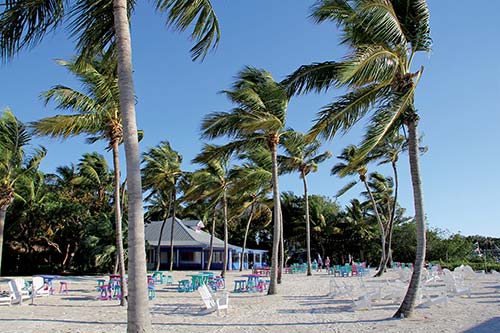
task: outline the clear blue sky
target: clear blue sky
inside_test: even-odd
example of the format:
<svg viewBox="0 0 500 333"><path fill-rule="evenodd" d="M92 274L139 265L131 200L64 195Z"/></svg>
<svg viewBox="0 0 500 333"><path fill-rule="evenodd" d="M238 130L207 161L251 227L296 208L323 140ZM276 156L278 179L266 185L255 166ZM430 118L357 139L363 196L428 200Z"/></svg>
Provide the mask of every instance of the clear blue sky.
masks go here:
<svg viewBox="0 0 500 333"><path fill-rule="evenodd" d="M446 0L430 1L433 51L416 59L416 66L425 65L425 71L417 92L416 104L421 116L420 130L430 151L421 158L425 208L430 226L464 234L500 235L500 211L496 209L499 183L498 178L500 131L500 109L498 100L500 88L499 42L500 28L497 15L500 11L500 2L488 0L470 2ZM201 63L191 62L188 52L191 46L186 33L181 34L168 30L149 2L140 1L133 17L132 30L138 125L146 132L140 148L144 150L166 139L184 156L183 168L191 171L197 167L189 163L203 145L199 138L199 126L204 114L215 111L227 111L232 107L218 91L229 88L236 74L245 65L265 68L279 81L301 65L317 61L338 60L345 52L338 44L338 35L333 24L316 25L307 19L311 2L267 0L247 1L228 1L212 0L220 20L222 34L220 46ZM79 87L72 77L52 61L57 58L68 59L73 55L73 44L64 31L59 31L32 50L24 52L7 64L0 65L0 109L8 107L24 122L55 114L50 106L45 108L39 98L40 93L57 84ZM83 152L100 151L111 161L109 154L103 151L104 144L85 145L83 138L70 139L64 142L40 138L33 141L48 148L48 154L41 167L44 172L53 172L57 166L77 163ZM328 94L300 96L290 102L287 126L307 132L319 108L333 99L338 92L332 91ZM331 159L320 166L320 171L309 177L310 192L330 196L348 181L329 176L329 171L337 160ZM400 204L413 214L413 206L407 159L405 154L400 161L401 183ZM347 135L327 143L323 146L337 156L348 143L358 143L363 133L363 123ZM298 176L281 177L281 189L301 194L302 186ZM355 188L338 202L343 205L363 189ZM377 169L388 176L389 170Z"/></svg>

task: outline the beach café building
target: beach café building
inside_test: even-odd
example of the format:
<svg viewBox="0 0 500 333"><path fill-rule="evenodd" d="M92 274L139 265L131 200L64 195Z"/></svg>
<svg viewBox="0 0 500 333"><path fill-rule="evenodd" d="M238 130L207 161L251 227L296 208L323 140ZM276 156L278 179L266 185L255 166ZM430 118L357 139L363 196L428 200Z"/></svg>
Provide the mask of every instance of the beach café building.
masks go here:
<svg viewBox="0 0 500 333"><path fill-rule="evenodd" d="M180 220L176 218L174 222L173 245L174 243L174 269L197 270L201 270L206 269L210 250L210 234L202 230L204 224L198 220ZM228 270L238 270L242 261L243 263L243 268L248 269L249 263L257 265L265 266L265 255L268 251L267 250L245 249L245 256L241 259L242 248L234 245L228 244ZM163 221L147 221L145 224L145 239L147 243L147 257L148 269L153 269L156 265L158 239ZM160 270L169 269L170 251L170 239L172 223L172 218L168 218L163 229L160 245ZM224 241L214 236L213 241L213 254L212 258L211 269L222 269L224 250Z"/></svg>

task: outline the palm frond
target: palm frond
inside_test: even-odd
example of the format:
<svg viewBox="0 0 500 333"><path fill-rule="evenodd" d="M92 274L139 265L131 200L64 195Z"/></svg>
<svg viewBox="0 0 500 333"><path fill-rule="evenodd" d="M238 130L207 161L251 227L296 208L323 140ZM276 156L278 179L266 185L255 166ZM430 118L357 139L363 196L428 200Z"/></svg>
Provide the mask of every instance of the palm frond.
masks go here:
<svg viewBox="0 0 500 333"><path fill-rule="evenodd" d="M339 67L339 63L331 61L319 63L314 63L310 65L303 65L291 74L286 77L281 83L286 89L289 96L302 94L313 91L319 93L323 91L326 92L331 87L338 83Z"/></svg>
<svg viewBox="0 0 500 333"><path fill-rule="evenodd" d="M338 64L339 70L338 78L339 82L357 88L372 83L377 83L382 84L390 82L399 68L399 56L392 50L382 46L375 45L359 46L353 55L349 56L346 60Z"/></svg>
<svg viewBox="0 0 500 333"><path fill-rule="evenodd" d="M407 39L411 45L414 52L421 51L430 51L432 44L432 40L430 36L430 15L427 2L426 0L393 0L392 4L399 20L401 22L401 26Z"/></svg>
<svg viewBox="0 0 500 333"><path fill-rule="evenodd" d="M357 183L356 181L352 181L342 187L335 195L335 198L338 198L344 194L356 185Z"/></svg>
<svg viewBox="0 0 500 333"><path fill-rule="evenodd" d="M383 85L373 84L355 90L340 97L337 101L323 107L315 121L315 123L308 133L308 138L316 138L318 135L325 139L332 139L336 135L338 131L346 132L364 116L377 101L379 97L384 95L389 89L388 85Z"/></svg>
<svg viewBox="0 0 500 333"><path fill-rule="evenodd" d="M361 23L367 31L370 31L371 37L376 41L382 41L388 44L405 46L407 42L403 29L397 16L391 1L381 0L360 0L356 9L360 18Z"/></svg>
<svg viewBox="0 0 500 333"><path fill-rule="evenodd" d="M355 161L359 161L366 157L383 139L389 132L398 130L398 126L402 125L402 117L405 111L406 112L413 102L415 86L413 86L407 93L401 96L398 96L391 100L387 104L382 105L372 118L369 126L368 126L366 134L358 150Z"/></svg>
<svg viewBox="0 0 500 333"><path fill-rule="evenodd" d="M167 17L167 24L182 32L192 26L191 38L197 43L191 48L192 59L195 60L199 58L203 59L211 48L215 48L218 44L220 37L220 30L218 21L210 1L206 0L156 0L156 9L161 12L168 12Z"/></svg>
<svg viewBox="0 0 500 333"><path fill-rule="evenodd" d="M3 10L0 14L0 55L3 60L7 60L23 49L33 47L40 43L46 33L54 30L62 23L65 11L66 0L10 0L5 2Z"/></svg>

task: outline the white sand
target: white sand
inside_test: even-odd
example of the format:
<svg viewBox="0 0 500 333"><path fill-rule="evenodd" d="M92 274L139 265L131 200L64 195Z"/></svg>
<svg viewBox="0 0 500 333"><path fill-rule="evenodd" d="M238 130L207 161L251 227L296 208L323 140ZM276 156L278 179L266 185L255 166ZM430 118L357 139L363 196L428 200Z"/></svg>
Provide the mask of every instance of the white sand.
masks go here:
<svg viewBox="0 0 500 333"><path fill-rule="evenodd" d="M305 274L284 275L283 282L279 287L279 295L269 296L258 293L232 293L233 279L241 279L241 272L228 272L227 286L230 291L229 315L218 317L216 313L200 314L203 304L198 292L188 293L179 293L175 286L157 286L157 299L149 302L154 332L373 332L500 332L500 281L492 275L486 275L472 282L472 297L454 297L447 303L416 309L414 317L410 319L390 319L399 306L388 300L376 301L371 310L357 311L352 310L352 301L346 296L328 297L330 276L323 272L308 278ZM48 332L52 333L61 332L126 332L126 307L120 307L117 300L103 301L97 299L96 277L64 277L69 284L70 295L55 295L36 298L34 306L28 300L20 306L0 306L0 332ZM363 278L367 287L383 286L383 293L389 292L384 279L394 280L397 276L393 271L380 278ZM356 285L355 293L360 294L359 284L356 277L335 279ZM185 278L190 272L173 272L174 281ZM0 285L1 290L7 289L7 278L1 278Z"/></svg>

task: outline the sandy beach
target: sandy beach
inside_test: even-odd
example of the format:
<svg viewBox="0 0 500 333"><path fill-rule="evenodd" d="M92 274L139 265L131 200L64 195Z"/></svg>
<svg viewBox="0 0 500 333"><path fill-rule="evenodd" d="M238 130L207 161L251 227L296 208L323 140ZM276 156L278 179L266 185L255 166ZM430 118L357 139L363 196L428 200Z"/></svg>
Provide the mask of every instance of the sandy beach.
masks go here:
<svg viewBox="0 0 500 333"><path fill-rule="evenodd" d="M157 298L150 301L150 311L154 332L280 332L284 330L288 332L487 332L500 332L500 280L491 274L481 275L469 283L472 287L472 297L451 296L447 303L437 304L428 308L418 307L412 319L390 319L398 306L394 301L384 299L373 302L371 310L354 310L352 300L345 295L337 296L329 295L331 277L324 272L317 272L311 278L303 274L284 275L283 283L279 287L279 295L269 296L259 293L232 293L233 281L241 278L242 272L228 272L227 281L230 302L228 315L212 313L202 314L203 303L198 292L186 293L177 292L176 282L173 286L157 285ZM55 293L50 296L37 297L33 306L28 299L20 306L0 306L0 332L74 332L124 332L126 328L126 307L120 307L117 300L98 301L95 276L63 277L69 283L69 295ZM381 278L364 277L363 282L367 288L381 289L383 294L389 294L391 287L386 281L394 281L399 276L394 272L390 272ZM338 284L352 285L355 298L363 291L358 277L344 278L336 277ZM174 283L192 272L173 272ZM8 278L0 278L0 288L6 291Z"/></svg>

